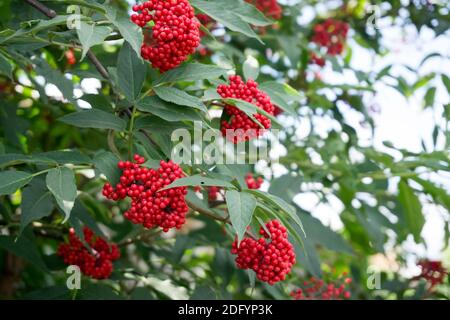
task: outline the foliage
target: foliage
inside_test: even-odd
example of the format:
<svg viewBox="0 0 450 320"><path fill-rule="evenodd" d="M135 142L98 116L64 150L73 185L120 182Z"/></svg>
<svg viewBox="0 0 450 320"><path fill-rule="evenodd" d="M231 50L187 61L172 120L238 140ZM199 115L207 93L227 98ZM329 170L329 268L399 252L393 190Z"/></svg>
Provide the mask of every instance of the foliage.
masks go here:
<svg viewBox="0 0 450 320"><path fill-rule="evenodd" d="M129 20L130 4L122 0L100 1L50 0L43 3L53 10L39 11L32 4L37 1L5 1L0 6L0 124L0 295L7 298L90 299L265 298L290 299L290 293L309 276L321 277L323 272L339 274L346 272L353 280L349 286L352 298L448 298L448 290L427 291L426 282L406 278L391 269L381 275L382 290L372 291L365 285L371 276L367 269L374 257L387 256L394 251L397 265L404 266L410 253L401 245L408 240L420 244L424 241L421 235L425 221L424 202L438 206L445 215L447 244L450 198L447 188L429 178L428 173L448 174L450 162L449 108L435 98L439 82L449 91L449 74L435 72L423 75L419 67L411 70L416 80L412 82L396 75L391 64L379 71L363 72L352 67L352 47L347 45L342 56L323 56L335 73L358 79L356 84L330 84L315 76L321 69L310 63L311 52L320 53L310 42L314 26L329 17L346 22L350 27L349 37L373 56L386 54L379 31L367 25L369 1L357 0L335 7L324 1L327 11L306 24L297 24L297 18L305 8L316 10L316 1L297 1L290 5L282 5L282 18L274 20L242 0L191 0L196 12L206 14L219 23L210 28L202 27L202 45L188 60L176 68L161 74L139 56L143 37L141 30ZM210 116L222 110L221 103L229 103L251 116L256 106L236 99L222 100L215 90L232 72L258 82L260 87L283 112L278 118L271 116L273 128L282 128L281 142L285 151L277 164L268 159L261 165L181 165L188 177L174 181L173 186L190 186L187 198L190 211L186 225L179 231L161 234L159 229L148 230L123 218L129 203L109 201L100 193L106 180L113 184L119 181L118 161L129 159L135 152L145 157L150 168L169 158L174 145L169 138L173 130L182 128L195 132L194 121L202 121L204 127L219 129L220 119ZM424 90L424 107L442 111L444 123L435 123L435 149L416 153L397 148L387 141L383 150L360 142L357 128L347 121L346 112L357 112L362 125L374 131L373 112L367 102L381 84L392 86L407 99L419 90ZM286 281L270 286L255 279L252 273L237 269L230 250L234 238L243 239L249 227L257 231L268 219L278 218L287 228L297 256L297 264ZM83 239L83 225L120 246L121 254L110 279L98 281L83 277L81 289L73 292L66 288L66 267L56 255L58 244L67 239L70 227ZM425 1L370 1L384 9L380 15L406 27L432 28L437 36L448 36L448 6ZM343 226L340 230L331 230L293 199L297 194L313 192L324 205L337 198L342 207L339 214ZM249 190L245 184L245 176L250 172L260 175L262 167L268 190ZM316 118L328 119L335 124L323 135L313 126ZM224 188L223 197L208 202L207 185ZM77 20L67 8L79 9L79 28L69 28L67 22ZM311 128L306 136L300 137L295 130L299 124L308 124ZM73 49L77 63L69 63L65 53ZM438 134L445 139L445 148L438 149L436 145Z"/></svg>

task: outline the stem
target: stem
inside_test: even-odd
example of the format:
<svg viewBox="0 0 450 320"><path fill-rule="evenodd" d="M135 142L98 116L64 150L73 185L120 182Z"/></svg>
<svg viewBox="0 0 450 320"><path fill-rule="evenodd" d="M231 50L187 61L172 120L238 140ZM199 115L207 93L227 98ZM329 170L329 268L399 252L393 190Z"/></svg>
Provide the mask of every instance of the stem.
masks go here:
<svg viewBox="0 0 450 320"><path fill-rule="evenodd" d="M49 8L37 0L24 0L29 4L51 19L56 17L57 13L53 10ZM105 68L100 62L97 57L93 54L90 49L87 54L87 55L90 60L96 68L99 73L107 80L109 80L109 74ZM81 5L87 7L92 7L92 9L101 10L104 14L105 12L102 7L90 4L84 1L70 0L58 1L64 3L69 3Z"/></svg>
<svg viewBox="0 0 450 320"><path fill-rule="evenodd" d="M128 134L128 157L130 161L132 157L133 140L133 136L134 122L136 114L136 107L134 104L131 112L131 116L129 129Z"/></svg>
<svg viewBox="0 0 450 320"><path fill-rule="evenodd" d="M78 5L84 7L106 14L106 10L102 7L99 5L92 4L82 0L53 0L53 1L61 4Z"/></svg>
<svg viewBox="0 0 450 320"><path fill-rule="evenodd" d="M114 130L109 130L107 138L107 141L109 149L120 159L121 157L120 153L118 150L116 145L115 144L114 137L115 133Z"/></svg>

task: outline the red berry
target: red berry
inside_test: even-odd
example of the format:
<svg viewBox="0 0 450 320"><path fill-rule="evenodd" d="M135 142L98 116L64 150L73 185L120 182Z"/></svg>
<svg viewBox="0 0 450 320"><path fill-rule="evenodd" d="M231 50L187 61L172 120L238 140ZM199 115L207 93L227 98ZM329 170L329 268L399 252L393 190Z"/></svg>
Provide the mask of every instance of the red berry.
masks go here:
<svg viewBox="0 0 450 320"><path fill-rule="evenodd" d="M161 161L160 166L157 170L146 168L141 165L146 161L142 156L134 155L134 162L124 161L119 161L118 166L123 172L119 182L114 189L108 182L103 186L103 195L109 199L116 200L123 199L127 196L131 198L131 206L129 210L124 213L125 217L135 224L141 224L146 228L161 227L165 233L171 228L175 228L179 229L185 222L185 216L188 211L188 207L185 201L185 197L187 193L187 187L179 187L161 191L159 190L185 175L179 165L171 161L166 162Z"/></svg>
<svg viewBox="0 0 450 320"><path fill-rule="evenodd" d="M421 269L421 274L413 279L423 278L428 282L430 292L435 286L443 283L445 278L448 273L444 267L441 261L427 260L422 260L418 262L418 265Z"/></svg>
<svg viewBox="0 0 450 320"><path fill-rule="evenodd" d="M260 230L260 234L264 237L257 240L250 238L244 238L238 247L237 240L233 242L231 253L237 255L235 260L238 268L243 269L251 269L255 271L258 279L272 285L279 281L283 281L295 263L295 253L292 245L289 241L286 229L279 221L274 220L267 223L266 227L270 234L267 234L261 226ZM270 240L268 243L266 240Z"/></svg>
<svg viewBox="0 0 450 320"><path fill-rule="evenodd" d="M347 285L351 283L351 278L345 278L343 282L341 278L346 276L345 271L336 281L327 283L321 279L317 279L313 277L308 281L303 281L303 287L293 290L289 295L295 300L335 300L350 299L351 295L350 291L346 290L347 289Z"/></svg>
<svg viewBox="0 0 450 320"><path fill-rule="evenodd" d="M90 249L86 248L79 238L76 235L74 229L70 229L69 234L69 243L63 243L59 245L57 253L59 256L63 258L65 264L70 265L77 265L84 274L96 279L104 279L109 277L113 270L113 266L112 261L119 259L120 255L120 252L116 244L109 244L102 238L94 235L92 231L85 226L83 230L85 241L89 244Z"/></svg>
<svg viewBox="0 0 450 320"><path fill-rule="evenodd" d="M141 48L141 54L143 58L150 61L154 67L163 72L167 71L176 67L188 58L189 55L193 53L200 43L199 21L195 17L194 10L187 0L149 0L141 5L133 7L133 10L141 13L131 15L131 21L144 29L144 42ZM153 20L154 26L150 29L146 24Z"/></svg>
<svg viewBox="0 0 450 320"><path fill-rule="evenodd" d="M329 18L322 23L315 25L313 29L314 33L311 41L322 47L326 48L328 54L333 56L341 54L343 51L345 42L349 28L348 24L342 21L337 20ZM322 62L324 64L323 58L317 57L315 59L313 55L312 62L322 66Z"/></svg>
<svg viewBox="0 0 450 320"><path fill-rule="evenodd" d="M254 117L264 128L255 122L242 111L232 105L226 104L224 110L231 120L227 121L222 121L221 126L222 135L232 134L228 138L235 143L246 141L259 136L267 129L271 128L271 120L265 116L259 113L253 114ZM268 113L273 115L274 111L274 105L271 103L270 98L267 94L257 88L258 84L251 79L246 83L238 76L230 76L229 79L230 84L226 85L222 84L217 87L217 93L223 98L237 98L254 104Z"/></svg>
<svg viewBox="0 0 450 320"><path fill-rule="evenodd" d="M280 5L278 4L277 0L245 0L245 1L254 5L259 11L263 12L266 16L274 19L277 20L281 19L282 13L282 9Z"/></svg>

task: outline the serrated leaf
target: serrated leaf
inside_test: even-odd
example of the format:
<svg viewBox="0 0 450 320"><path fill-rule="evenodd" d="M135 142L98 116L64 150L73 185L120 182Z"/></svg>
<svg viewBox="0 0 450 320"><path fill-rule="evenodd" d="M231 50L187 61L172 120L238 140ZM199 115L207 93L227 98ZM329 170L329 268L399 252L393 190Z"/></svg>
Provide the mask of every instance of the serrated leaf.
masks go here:
<svg viewBox="0 0 450 320"><path fill-rule="evenodd" d="M105 6L106 12L106 16L118 29L123 38L128 42L139 57L141 53L141 46L143 41L143 37L142 30L136 24L132 23L127 15L120 13L119 14L115 8L109 6Z"/></svg>
<svg viewBox="0 0 450 320"><path fill-rule="evenodd" d="M51 214L54 207L51 194L44 186L37 183L36 184L32 183L23 190L22 195L21 208L21 212L20 233L24 230L26 226L33 221L38 220Z"/></svg>
<svg viewBox="0 0 450 320"><path fill-rule="evenodd" d="M29 183L33 177L33 175L29 173L21 171L9 170L7 171L0 172L0 195L12 194L16 192L20 188Z"/></svg>
<svg viewBox="0 0 450 320"><path fill-rule="evenodd" d="M104 26L95 26L94 24L90 24L80 20L80 26L77 30L78 37L80 42L83 47L81 60L83 60L86 54L90 48L96 45L103 43L105 39L112 31L110 27Z"/></svg>
<svg viewBox="0 0 450 320"><path fill-rule="evenodd" d="M70 169L65 167L59 167L53 169L48 172L46 179L46 183L48 188L55 198L58 205L65 214L64 224L70 216L71 211L74 205L77 194L77 190L74 172Z"/></svg>
<svg viewBox="0 0 450 320"><path fill-rule="evenodd" d="M155 86L167 83L173 83L181 81L189 81L206 80L219 78L220 76L225 75L227 70L213 65L204 64L196 63L188 63L182 65L163 74L158 79L154 81L154 87Z"/></svg>
<svg viewBox="0 0 450 320"><path fill-rule="evenodd" d="M146 76L146 72L147 68L141 58L136 55L131 46L126 42L122 47L119 53L117 63L117 76L118 85L126 97L130 102L134 103L139 96Z"/></svg>
<svg viewBox="0 0 450 320"><path fill-rule="evenodd" d="M422 230L423 226L425 222L424 217L422 213L422 207L420 202L418 198L414 192L408 184L406 180L401 179L398 186L399 190L398 198L404 210L405 214L405 220L409 230L413 235L416 242L420 242L420 234Z"/></svg>
<svg viewBox="0 0 450 320"><path fill-rule="evenodd" d="M167 121L173 122L186 120L193 121L201 121L201 116L194 109L185 107L165 101L160 98L156 96L150 96L144 98L136 103L136 106L139 111L147 112Z"/></svg>
<svg viewBox="0 0 450 320"><path fill-rule="evenodd" d="M48 270L46 266L41 257L37 247L36 246L36 242L31 240L25 235L17 239L14 239L14 236L10 236L0 235L0 247L4 250L8 251L17 256L20 257L29 262L41 270L47 272Z"/></svg>
<svg viewBox="0 0 450 320"><path fill-rule="evenodd" d="M245 234L247 228L251 222L254 210L255 210L257 202L255 197L253 195L246 193L242 193L235 190L228 190L225 195L226 200L231 222L233 227L236 232L238 239L238 244L242 240Z"/></svg>
<svg viewBox="0 0 450 320"><path fill-rule="evenodd" d="M108 151L101 151L95 155L93 160L95 167L100 173L105 175L109 183L114 186L119 182L122 171L117 167L117 165L120 159L114 154Z"/></svg>
<svg viewBox="0 0 450 320"><path fill-rule="evenodd" d="M208 1L200 0L191 0L191 4L196 8L209 16L226 27L233 31L239 32L250 37L255 38L261 41L249 24L250 23L256 26L266 26L272 23L266 17L253 6L238 0L227 0L226 2L218 0L212 0Z"/></svg>
<svg viewBox="0 0 450 320"><path fill-rule="evenodd" d="M113 114L103 111L95 109L88 110L82 111L72 113L64 116L58 119L60 121L73 126L83 128L110 129L118 131L124 131L126 128L126 122L122 119L118 117Z"/></svg>
<svg viewBox="0 0 450 320"><path fill-rule="evenodd" d="M165 101L173 103L182 106L186 106L198 109L204 112L208 112L207 111L206 107L200 99L191 95L190 95L183 91L176 88L170 87L154 87L154 91L158 97Z"/></svg>

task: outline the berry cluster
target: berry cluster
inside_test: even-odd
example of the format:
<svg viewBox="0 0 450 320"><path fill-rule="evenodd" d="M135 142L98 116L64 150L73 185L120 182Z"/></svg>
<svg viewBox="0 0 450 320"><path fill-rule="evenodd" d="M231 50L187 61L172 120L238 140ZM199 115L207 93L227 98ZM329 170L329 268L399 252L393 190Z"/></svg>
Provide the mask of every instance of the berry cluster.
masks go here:
<svg viewBox="0 0 450 320"><path fill-rule="evenodd" d="M235 260L238 268L243 269L251 269L255 271L258 279L272 285L277 282L284 280L286 275L290 272L292 267L295 263L295 255L293 246L288 240L286 228L277 220L272 220L266 224L266 228L270 232L270 236L261 226L260 233L263 237L257 240L250 238L244 238L238 247L237 241L233 242L231 253L237 255ZM270 238L269 242L265 241Z"/></svg>
<svg viewBox="0 0 450 320"><path fill-rule="evenodd" d="M179 165L170 161L167 162L161 161L160 166L157 170L146 168L141 165L146 161L143 157L136 155L134 157L135 162L125 161L119 161L118 166L123 172L119 182L114 189L109 183L104 184L103 195L108 198L114 200L124 199L127 196L131 198L131 207L124 215L127 219L136 224L141 224L146 228L161 227L165 233L171 228L175 228L179 229L185 222L185 216L188 211L188 207L185 201L185 197L187 193L187 187L178 187L160 191L163 188L179 178L184 177L184 174Z"/></svg>
<svg viewBox="0 0 450 320"><path fill-rule="evenodd" d="M321 23L314 26L314 34L311 40L318 45L326 48L328 54L333 56L341 54L343 52L345 40L349 29L349 25L344 22L330 18Z"/></svg>
<svg viewBox="0 0 450 320"><path fill-rule="evenodd" d="M254 114L254 117L264 128L254 121L242 111L232 105L226 104L224 110L229 117L229 121L223 120L221 124L221 133L231 141L235 143L246 141L259 136L267 129L271 128L271 123L270 119L263 115L258 113ZM222 84L217 87L217 93L223 98L231 98L240 99L252 103L270 114L274 113L274 105L272 104L268 95L258 89L258 84L251 79L246 83L242 80L240 76L229 76L229 85Z"/></svg>
<svg viewBox="0 0 450 320"><path fill-rule="evenodd" d="M447 270L443 266L441 261L426 260L422 260L417 263L421 268L421 274L414 279L418 279L421 278L426 280L429 284L429 289L432 290L435 286L443 283L445 278L447 274Z"/></svg>
<svg viewBox="0 0 450 320"><path fill-rule="evenodd" d="M174 68L187 59L188 56L193 53L200 43L199 22L195 17L193 8L187 0L150 0L140 5L133 6L133 11L139 12L131 16L131 20L136 24L144 29L144 42L141 48L141 54L143 58L150 61L154 67L163 72ZM153 21L154 26L150 29L146 27L149 21Z"/></svg>
<svg viewBox="0 0 450 320"><path fill-rule="evenodd" d="M282 9L280 5L278 4L277 0L244 0L247 2L254 5L259 11L263 12L266 16L274 19L277 20L281 19L282 13Z"/></svg>
<svg viewBox="0 0 450 320"><path fill-rule="evenodd" d="M347 287L352 282L352 278L345 277L347 273L344 273L342 277L336 281L327 283L324 280L311 277L309 281L304 281L303 286L304 287L293 290L290 295L295 300L338 300L349 299L351 296L351 294ZM343 281L339 280L344 277Z"/></svg>
<svg viewBox="0 0 450 320"><path fill-rule="evenodd" d="M245 178L246 184L249 189L259 189L261 186L263 182L263 178L261 177L257 177L255 178L252 173L247 173L246 177ZM218 197L218 195L222 189L221 187L213 186L212 186L208 188L208 197L209 201L216 201Z"/></svg>
<svg viewBox="0 0 450 320"><path fill-rule="evenodd" d="M94 235L92 231L85 226L83 230L85 242L90 245L90 249L86 248L82 241L77 237L73 228L69 232L69 243L63 243L59 245L57 253L59 256L63 258L65 264L70 265L77 265L84 274L96 279L104 279L109 277L113 270L113 266L112 261L119 259L120 255L120 252L116 244L109 244L102 238Z"/></svg>
<svg viewBox="0 0 450 320"><path fill-rule="evenodd" d="M325 66L325 59L322 57L321 57L314 53L311 53L310 62L311 64L315 64L321 67Z"/></svg>
<svg viewBox="0 0 450 320"><path fill-rule="evenodd" d="M319 47L325 48L326 53L332 56L340 55L343 51L345 42L349 28L348 24L344 22L330 18L321 23L314 26L314 34L312 38L312 42L316 43ZM325 65L325 58L312 52L310 58L310 63L315 64L322 67Z"/></svg>

